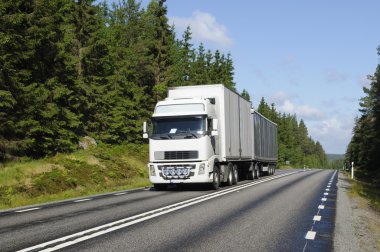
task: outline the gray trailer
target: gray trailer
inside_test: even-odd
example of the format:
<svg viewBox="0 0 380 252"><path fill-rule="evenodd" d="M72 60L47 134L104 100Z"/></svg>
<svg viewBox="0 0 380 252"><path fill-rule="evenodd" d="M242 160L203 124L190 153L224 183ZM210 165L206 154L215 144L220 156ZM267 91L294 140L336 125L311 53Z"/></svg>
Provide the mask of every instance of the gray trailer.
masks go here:
<svg viewBox="0 0 380 252"><path fill-rule="evenodd" d="M277 124L271 121L256 111L252 112L253 128L253 159L256 165L260 167L260 171L265 174L272 173L272 169L274 171L278 158L277 130Z"/></svg>

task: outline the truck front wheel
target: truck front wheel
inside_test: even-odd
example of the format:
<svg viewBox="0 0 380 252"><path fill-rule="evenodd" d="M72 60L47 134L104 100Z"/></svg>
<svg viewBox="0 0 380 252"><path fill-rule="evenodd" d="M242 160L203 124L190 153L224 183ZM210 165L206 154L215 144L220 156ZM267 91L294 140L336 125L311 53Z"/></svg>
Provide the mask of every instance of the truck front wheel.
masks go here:
<svg viewBox="0 0 380 252"><path fill-rule="evenodd" d="M217 190L219 188L220 184L220 171L219 167L215 165L214 167L213 176L212 189Z"/></svg>

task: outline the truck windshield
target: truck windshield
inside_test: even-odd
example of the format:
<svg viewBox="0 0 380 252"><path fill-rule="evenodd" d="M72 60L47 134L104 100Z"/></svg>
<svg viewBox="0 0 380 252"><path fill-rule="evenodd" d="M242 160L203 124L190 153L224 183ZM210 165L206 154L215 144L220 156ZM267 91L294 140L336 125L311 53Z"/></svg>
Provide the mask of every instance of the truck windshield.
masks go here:
<svg viewBox="0 0 380 252"><path fill-rule="evenodd" d="M193 116L189 117L170 117L152 118L153 129L152 132L152 139L175 139L194 138L198 138L205 134L205 116Z"/></svg>

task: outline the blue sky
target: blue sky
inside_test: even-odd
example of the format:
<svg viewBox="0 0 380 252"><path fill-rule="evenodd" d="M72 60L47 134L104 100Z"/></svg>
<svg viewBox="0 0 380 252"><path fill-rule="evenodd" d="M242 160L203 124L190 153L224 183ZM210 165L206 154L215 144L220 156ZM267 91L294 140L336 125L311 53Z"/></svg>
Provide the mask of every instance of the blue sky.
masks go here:
<svg viewBox="0 0 380 252"><path fill-rule="evenodd" d="M327 153L344 153L351 136L354 119L358 112L360 97L364 96L362 87L369 84L365 77L369 74L373 74L379 61L376 49L380 44L379 20L380 0L357 1L351 0L331 1L323 0L315 1L277 0L258 1L196 0L187 1L175 0L167 0L169 22L174 23L179 37L189 24L193 32L193 42L196 47L202 41L206 48L213 50L218 49L225 53L230 52L234 61L236 86L239 91L246 89L251 95L253 104L256 108L262 96L270 103L275 102L278 111L289 113L296 113L299 119L303 118L314 141L320 141ZM142 6L146 6L149 1L144 0Z"/></svg>

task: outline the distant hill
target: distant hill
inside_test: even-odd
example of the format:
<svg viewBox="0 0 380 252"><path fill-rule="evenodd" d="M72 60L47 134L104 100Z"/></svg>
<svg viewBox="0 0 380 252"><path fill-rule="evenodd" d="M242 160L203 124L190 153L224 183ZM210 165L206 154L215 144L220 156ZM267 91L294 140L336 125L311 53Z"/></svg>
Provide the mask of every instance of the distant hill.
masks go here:
<svg viewBox="0 0 380 252"><path fill-rule="evenodd" d="M326 154L327 158L329 162L336 160L344 159L345 157L345 155L343 154Z"/></svg>

